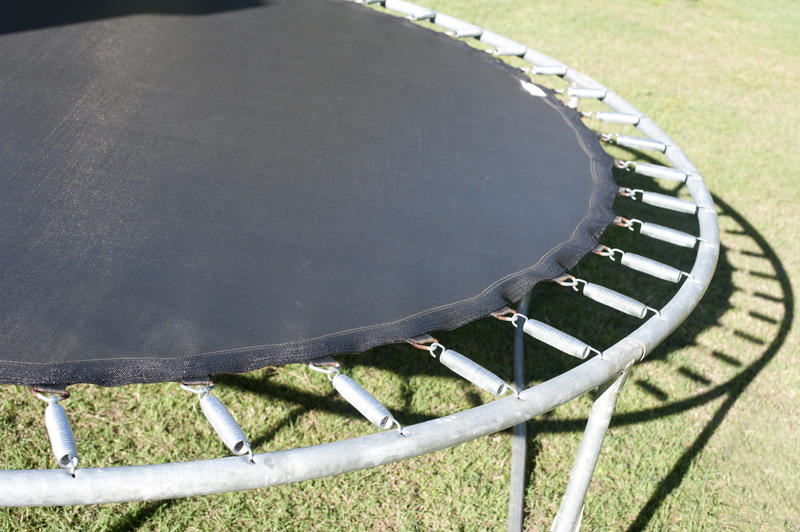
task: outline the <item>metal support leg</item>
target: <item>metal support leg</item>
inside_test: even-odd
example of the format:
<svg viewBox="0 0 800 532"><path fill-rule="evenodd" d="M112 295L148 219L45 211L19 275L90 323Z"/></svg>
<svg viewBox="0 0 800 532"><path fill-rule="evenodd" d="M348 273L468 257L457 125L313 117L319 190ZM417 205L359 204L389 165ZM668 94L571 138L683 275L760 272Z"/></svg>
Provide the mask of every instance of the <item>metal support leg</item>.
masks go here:
<svg viewBox="0 0 800 532"><path fill-rule="evenodd" d="M521 423L513 427L511 461L509 507L508 512L508 532L521 532L523 520L526 459L526 440L527 436L526 423ZM518 390L525 389L524 364L524 332L522 327L516 327L514 342L514 384ZM521 314L527 314L531 297L530 291L524 296L519 305L517 312Z"/></svg>
<svg viewBox="0 0 800 532"><path fill-rule="evenodd" d="M575 532L579 529L585 497L601 450L602 444L610 422L619 393L630 371L628 366L615 380L610 381L599 388L599 395L594 401L572 470L567 487L558 512L551 528L551 532Z"/></svg>

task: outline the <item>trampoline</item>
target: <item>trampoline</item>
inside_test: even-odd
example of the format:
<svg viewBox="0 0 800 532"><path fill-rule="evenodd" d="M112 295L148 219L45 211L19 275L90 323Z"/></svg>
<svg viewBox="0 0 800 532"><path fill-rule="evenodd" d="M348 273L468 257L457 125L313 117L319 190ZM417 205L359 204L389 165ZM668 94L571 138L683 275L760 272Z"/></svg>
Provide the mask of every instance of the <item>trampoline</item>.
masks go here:
<svg viewBox="0 0 800 532"><path fill-rule="evenodd" d="M534 50L463 21L403 1L380 3L403 18L343 0L221 3L211 0L189 6L182 2L70 5L44 2L18 5L0 24L0 180L0 383L31 386L46 403L45 420L59 470L0 471L0 503L7 505L52 505L166 498L254 488L341 473L418 455L513 426L601 386L555 528L573 531L617 396L629 369L681 323L701 297L713 273L718 248L714 207L700 176L678 147L642 113L594 80ZM64 406L69 384L117 385L172 381L199 395L203 413L235 456L199 462L102 468L80 463ZM211 391L212 376L296 363L327 374L336 390L381 431L371 436L300 449L254 454L243 430ZM490 404L408 427L339 368L333 356L404 341L428 352L457 374L498 398ZM585 362L554 379L528 389L480 366L479 356L459 354L430 335L489 316L507 321L515 332L517 373L521 374L523 332ZM560 329L525 316L531 288L540 282L556 282L594 301L641 319L642 325L614 346L592 346ZM675 296L661 308L570 274L570 269L591 252L676 286ZM612 246L603 233L613 223L664 243L698 250L695 265L689 272ZM699 220L699 237L643 220L618 217L612 208L619 196ZM685 183L693 201L615 184L614 169ZM662 153L673 166L610 158L603 143ZM594 122L636 126L644 137L595 132L584 124L590 115ZM601 101L610 109L588 113L578 110L586 99ZM529 67L512 68L505 56L525 59ZM417 20L432 21L442 32L420 26Z"/></svg>

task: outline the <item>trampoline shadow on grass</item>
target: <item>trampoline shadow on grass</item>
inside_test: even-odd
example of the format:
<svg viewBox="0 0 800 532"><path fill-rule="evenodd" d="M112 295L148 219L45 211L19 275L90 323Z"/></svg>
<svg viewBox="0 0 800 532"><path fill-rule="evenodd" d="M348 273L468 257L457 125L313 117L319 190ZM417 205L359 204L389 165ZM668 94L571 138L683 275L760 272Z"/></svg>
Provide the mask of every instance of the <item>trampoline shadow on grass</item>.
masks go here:
<svg viewBox="0 0 800 532"><path fill-rule="evenodd" d="M519 56L531 64L526 73L560 77L575 85L564 92L575 109L581 99L601 101L616 112L592 115L566 110L557 93L534 86L527 74L448 37L345 3L277 2L260 17L240 11L215 17L123 17L127 8L59 20L58 10L36 28L62 24L52 31L3 34L4 43L20 55L8 58L9 88L23 105L10 109L5 121L21 124L8 153L21 154L18 175L49 176L47 152L110 162L104 170L66 164L60 180L47 180L48 191L27 204L29 181L10 179L9 227L19 231L9 238L8 317L32 316L8 338L5 383L37 386L46 402L54 457L69 473L8 471L5 504L65 504L163 498L248 489L355 470L434 451L512 426L573 399L621 373L620 384L636 359L671 333L703 295L717 261L717 223L708 191L689 160L648 117L592 79L528 47L459 20L403 2L384 3L407 17L431 20L458 38L479 39L495 56ZM245 435L209 386L194 389L204 413L233 454L249 454L250 462L233 459L152 464L139 468L85 468L77 475L78 450L60 401L68 394L45 386L78 383L118 385L185 380L207 385L206 376L248 371L396 342L437 329L458 327L517 299L546 278L625 314L621 317L591 310L570 291L547 282L536 293L562 296L564 304L537 299L525 332L580 358L610 345L604 360L594 359L564 374L575 362L559 356L537 368L537 375L560 369L545 386L443 419L444 415L484 401L453 378L438 379L434 362L408 369L408 346L397 359L403 368L347 362L354 375L378 392L405 423L438 417L403 431L347 440L286 452L302 466L294 468L284 453L254 457ZM696 216L695 234L642 222L639 234L698 251L665 264L650 258L598 245L598 237L610 222L634 228L610 206L617 194L654 207ZM323 376L303 377L290 367L278 380L230 377L228 382L271 399L260 418L248 410L259 445L280 448L284 431L305 417L306 404L341 416L341 402L307 397L272 401L271 395L308 386L323 397ZM587 118L636 128L651 140L602 131L601 141L661 152L676 168L618 162L644 176L686 183L694 203L643 189L620 188L611 178L612 160L580 120ZM440 338L507 376L510 363L507 337L485 349L486 340L500 335L497 323L482 322ZM385 429L397 422L355 379L315 366L372 423ZM502 378L438 342L429 346L442 363L495 396L508 390ZM582 278L559 275L591 251L641 272L675 283L692 276L674 294L626 271L612 279L616 265L594 257L571 271ZM302 443L364 430L349 414L324 431L314 430ZM559 514L557 530L573 530L586 489ZM542 335L560 332L548 323L575 332L591 322L598 331L548 342ZM37 71L63 73L47 86L64 88L61 100L43 89ZM167 70L153 69L143 48L171 59ZM113 142L97 145L98 132L82 124L113 128ZM29 69L27 49L56 49ZM395 83L353 63L375 64L402 82ZM330 185L350 183L358 193L337 185L315 196L321 174ZM679 372L702 386L712 382L688 367ZM256 463L285 469L292 474L264 476ZM12 480L22 475L42 479L50 490ZM385 122L399 125L391 133L362 130ZM80 133L53 135L54 127L67 123ZM341 67L317 51L340 50ZM384 154L380 164L347 154ZM620 285L644 296L648 305L622 293ZM306 23L289 33L285 20L300 18ZM412 386L413 371L425 375L428 385ZM439 94L447 86L446 98L419 99L416 94ZM522 194L534 173L537 193ZM318 157L309 159L305 146L322 147ZM321 74L327 83L308 82L307 73ZM228 140L219 154L204 148ZM625 249L639 250L623 230ZM508 227L547 228L520 234ZM458 431L446 425L452 420L467 420ZM87 39L96 62L85 62ZM293 124L296 128L264 128L264 124ZM32 28L25 17L14 17L16 25ZM413 91L405 90L407 79L421 82ZM137 175L133 203L127 185ZM629 217L638 207L627 205L619 212ZM401 347L371 351L377 358ZM751 342L757 337L740 330L738 337ZM520 316L498 315L517 326ZM90 105L74 106L76 92ZM419 249L434 251L420 263ZM46 148L47 138L66 151ZM343 95L332 108L330 94ZM651 311L654 316L629 333ZM605 434L609 414L598 425ZM343 243L370 245L345 249ZM399 106L399 95L413 98ZM220 175L233 177L221 187Z"/></svg>
<svg viewBox="0 0 800 532"><path fill-rule="evenodd" d="M658 373L673 372L664 380L668 382L686 380L699 391L691 395L675 395L662 381L654 382L637 379L636 367L633 372L632 384L663 404L641 409L634 408L613 416L611 426L617 428L683 413L710 403L718 399L723 399L691 443L686 442L686 449L657 484L629 527L629 532L644 530L665 501L682 483L695 459L699 456L742 394L779 351L792 325L794 300L789 278L775 252L757 230L740 214L715 195L723 241L715 275L703 299L690 317L652 354L640 364L647 365L661 364ZM587 419L561 419L557 416L545 416L529 421L529 446L535 450L536 435L583 431ZM714 375L725 375L724 379L711 377L684 362L672 362L671 352L693 345L706 355L707 360L697 361L701 365L715 367ZM721 329L742 347L734 352L726 352L712 344L705 344L698 334ZM725 324L725 315L730 311L748 318L730 326ZM741 261L759 263L755 269L740 266ZM742 328L742 323L751 325L753 330ZM529 482L536 482L535 476L529 476ZM734 273L741 277L734 283Z"/></svg>
<svg viewBox="0 0 800 532"><path fill-rule="evenodd" d="M655 489L630 526L631 531L644 529L666 499L682 482L695 458L700 454L741 395L776 354L784 342L792 323L793 296L787 273L769 244L745 218L716 196L724 242L716 273L704 298L687 321L641 364L650 366L663 365L657 372L671 372L663 382L638 377L635 367L631 384L662 404L617 413L612 420L612 427L623 427L683 413L722 398L723 402ZM466 403L459 408L475 406L486 400L433 360L405 345L392 345L374 349L361 356L345 356L339 358L346 366L391 374L407 390L415 378L432 378L463 387ZM228 375L217 378L225 386L260 395L294 401L296 405L285 419L277 422L270 431L254 436L254 445L264 450L278 431L293 424L309 411L318 410L359 420L357 412L332 395L322 397L271 382L270 375L260 378L244 375ZM510 378L512 341L507 328L491 319L485 319L461 328L456 332L441 332L436 335L449 344L463 346L475 353L487 368ZM561 297L542 297L544 312L551 316L568 315L577 335L598 346L625 333L625 318L611 316L604 331L595 326L598 310L578 303L568 293ZM583 431L587 418L563 418L555 410L529 422L528 484L536 483L535 467L541 435ZM526 339L526 376L529 382L540 382L562 373L580 362ZM755 328L747 330L739 326L728 331L743 346L735 352L725 352L715 345L702 346L698 334L710 329L725 328L724 317L731 310L749 317ZM715 375L723 374L726 378L711 377L684 362L671 362L670 353L689 346L699 347L708 356L704 363L716 365ZM393 410L397 418L410 425L438 417L441 413L412 407L412 391ZM693 386L697 393L688 395L670 390L673 380ZM604 276L598 264L589 259L580 266L592 270L592 277ZM646 292L657 298L662 287L656 282L648 282ZM534 293L560 289L549 285L534 288ZM755 282L734 283L734 273ZM655 244L644 250L653 255L659 252ZM758 266L739 266L743 259Z"/></svg>

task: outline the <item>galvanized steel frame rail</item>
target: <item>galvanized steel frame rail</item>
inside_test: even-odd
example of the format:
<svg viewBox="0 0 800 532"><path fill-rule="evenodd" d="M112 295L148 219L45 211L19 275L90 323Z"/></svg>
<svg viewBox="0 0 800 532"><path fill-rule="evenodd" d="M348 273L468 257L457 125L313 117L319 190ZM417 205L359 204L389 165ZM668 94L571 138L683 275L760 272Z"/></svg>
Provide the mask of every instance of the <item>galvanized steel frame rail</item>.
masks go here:
<svg viewBox="0 0 800 532"><path fill-rule="evenodd" d="M324 477L373 467L440 450L520 424L600 386L607 391L601 394L593 408L568 488L552 529L574 531L579 523L583 501L625 372L649 353L687 317L703 295L711 279L718 257L718 230L716 213L711 196L695 168L685 155L655 123L622 98L591 78L542 53L473 25L401 0L386 0L382 5L415 20L426 19L449 30L454 38L476 38L494 47L497 54L519 56L534 65L533 72L557 75L600 100L614 111L640 117L636 126L646 137L665 145L664 154L675 168L687 174L686 186L698 207L699 237L696 259L691 274L657 316L652 317L621 341L573 369L521 392L519 398L510 396L465 411L403 428L403 434L392 431L314 446L254 455L252 462L245 457L231 457L189 462L117 467L77 469L73 478L66 469L0 471L0 504L6 506L65 505L165 499L252 489Z"/></svg>

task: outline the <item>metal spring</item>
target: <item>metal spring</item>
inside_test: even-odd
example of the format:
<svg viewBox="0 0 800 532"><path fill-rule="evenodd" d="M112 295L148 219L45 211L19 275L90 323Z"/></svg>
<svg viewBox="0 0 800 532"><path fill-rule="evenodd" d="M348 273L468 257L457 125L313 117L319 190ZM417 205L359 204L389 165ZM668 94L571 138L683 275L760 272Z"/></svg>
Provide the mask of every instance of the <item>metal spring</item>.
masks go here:
<svg viewBox="0 0 800 532"><path fill-rule="evenodd" d="M685 183L688 177L686 173L676 169L660 165L645 163L635 163L634 172L640 175L672 181L676 182Z"/></svg>
<svg viewBox="0 0 800 532"><path fill-rule="evenodd" d="M547 75L564 76L567 72L567 67L563 65L538 65L530 67L530 73L537 75Z"/></svg>
<svg viewBox="0 0 800 532"><path fill-rule="evenodd" d="M333 387L339 392L341 396L360 412L366 418L381 429L389 429L397 422L385 406L383 405L355 381L344 374L337 373L331 380Z"/></svg>
<svg viewBox="0 0 800 532"><path fill-rule="evenodd" d="M402 0L386 0L381 2L386 9L404 14L411 20L430 20L434 18L436 14L436 12L430 9Z"/></svg>
<svg viewBox="0 0 800 532"><path fill-rule="evenodd" d="M641 196L641 201L646 204L678 212L689 214L695 214L697 210L697 206L695 203L659 193L654 192L644 191Z"/></svg>
<svg viewBox="0 0 800 532"><path fill-rule="evenodd" d="M451 16L440 13L436 13L433 22L437 25L449 30L450 35L457 38L468 38L470 37L477 38L481 36L483 30L479 27Z"/></svg>
<svg viewBox="0 0 800 532"><path fill-rule="evenodd" d="M578 339L542 322L528 318L523 325L523 331L534 338L567 354L580 359L585 359L594 350L589 345Z"/></svg>
<svg viewBox="0 0 800 532"><path fill-rule="evenodd" d="M622 124L637 125L642 117L638 115L628 113L608 112L594 112L594 117L598 120L606 122Z"/></svg>
<svg viewBox="0 0 800 532"><path fill-rule="evenodd" d="M508 390L508 384L492 372L468 358L453 350L446 349L439 356L439 361L458 375L491 394L498 397L502 395Z"/></svg>
<svg viewBox="0 0 800 532"><path fill-rule="evenodd" d="M571 87L567 89L567 94L569 97L580 98L591 98L600 100L604 99L607 93L606 89L593 88L589 88Z"/></svg>
<svg viewBox="0 0 800 532"><path fill-rule="evenodd" d="M479 38L481 42L485 43L495 48L491 51L494 55L503 56L523 56L527 53L528 49L525 45L512 40L490 31L484 30Z"/></svg>
<svg viewBox="0 0 800 532"><path fill-rule="evenodd" d="M626 252L622 256L620 263L625 266L632 269L652 276L664 280L676 283L681 279L683 272L671 266L640 255Z"/></svg>
<svg viewBox="0 0 800 532"><path fill-rule="evenodd" d="M663 153L667 150L667 145L661 142L651 139L628 136L616 135L608 138L613 138L615 143L618 145L635 149L644 149L658 151Z"/></svg>
<svg viewBox="0 0 800 532"><path fill-rule="evenodd" d="M647 314L648 307L642 303L630 297L600 285L587 282L583 289L583 294L593 300L622 312L641 319Z"/></svg>
<svg viewBox="0 0 800 532"><path fill-rule="evenodd" d="M53 454L59 466L63 468L68 469L73 476L79 460L75 440L64 408L53 398L49 401L45 411L45 424L51 444Z"/></svg>
<svg viewBox="0 0 800 532"><path fill-rule="evenodd" d="M206 394L200 397L200 403L201 409L211 425L223 442L234 455L248 455L252 458L252 449L244 433L223 403L216 397L209 394Z"/></svg>
<svg viewBox="0 0 800 532"><path fill-rule="evenodd" d="M640 234L658 240L682 247L693 249L697 241L697 237L688 233L654 223L642 222L640 226Z"/></svg>

